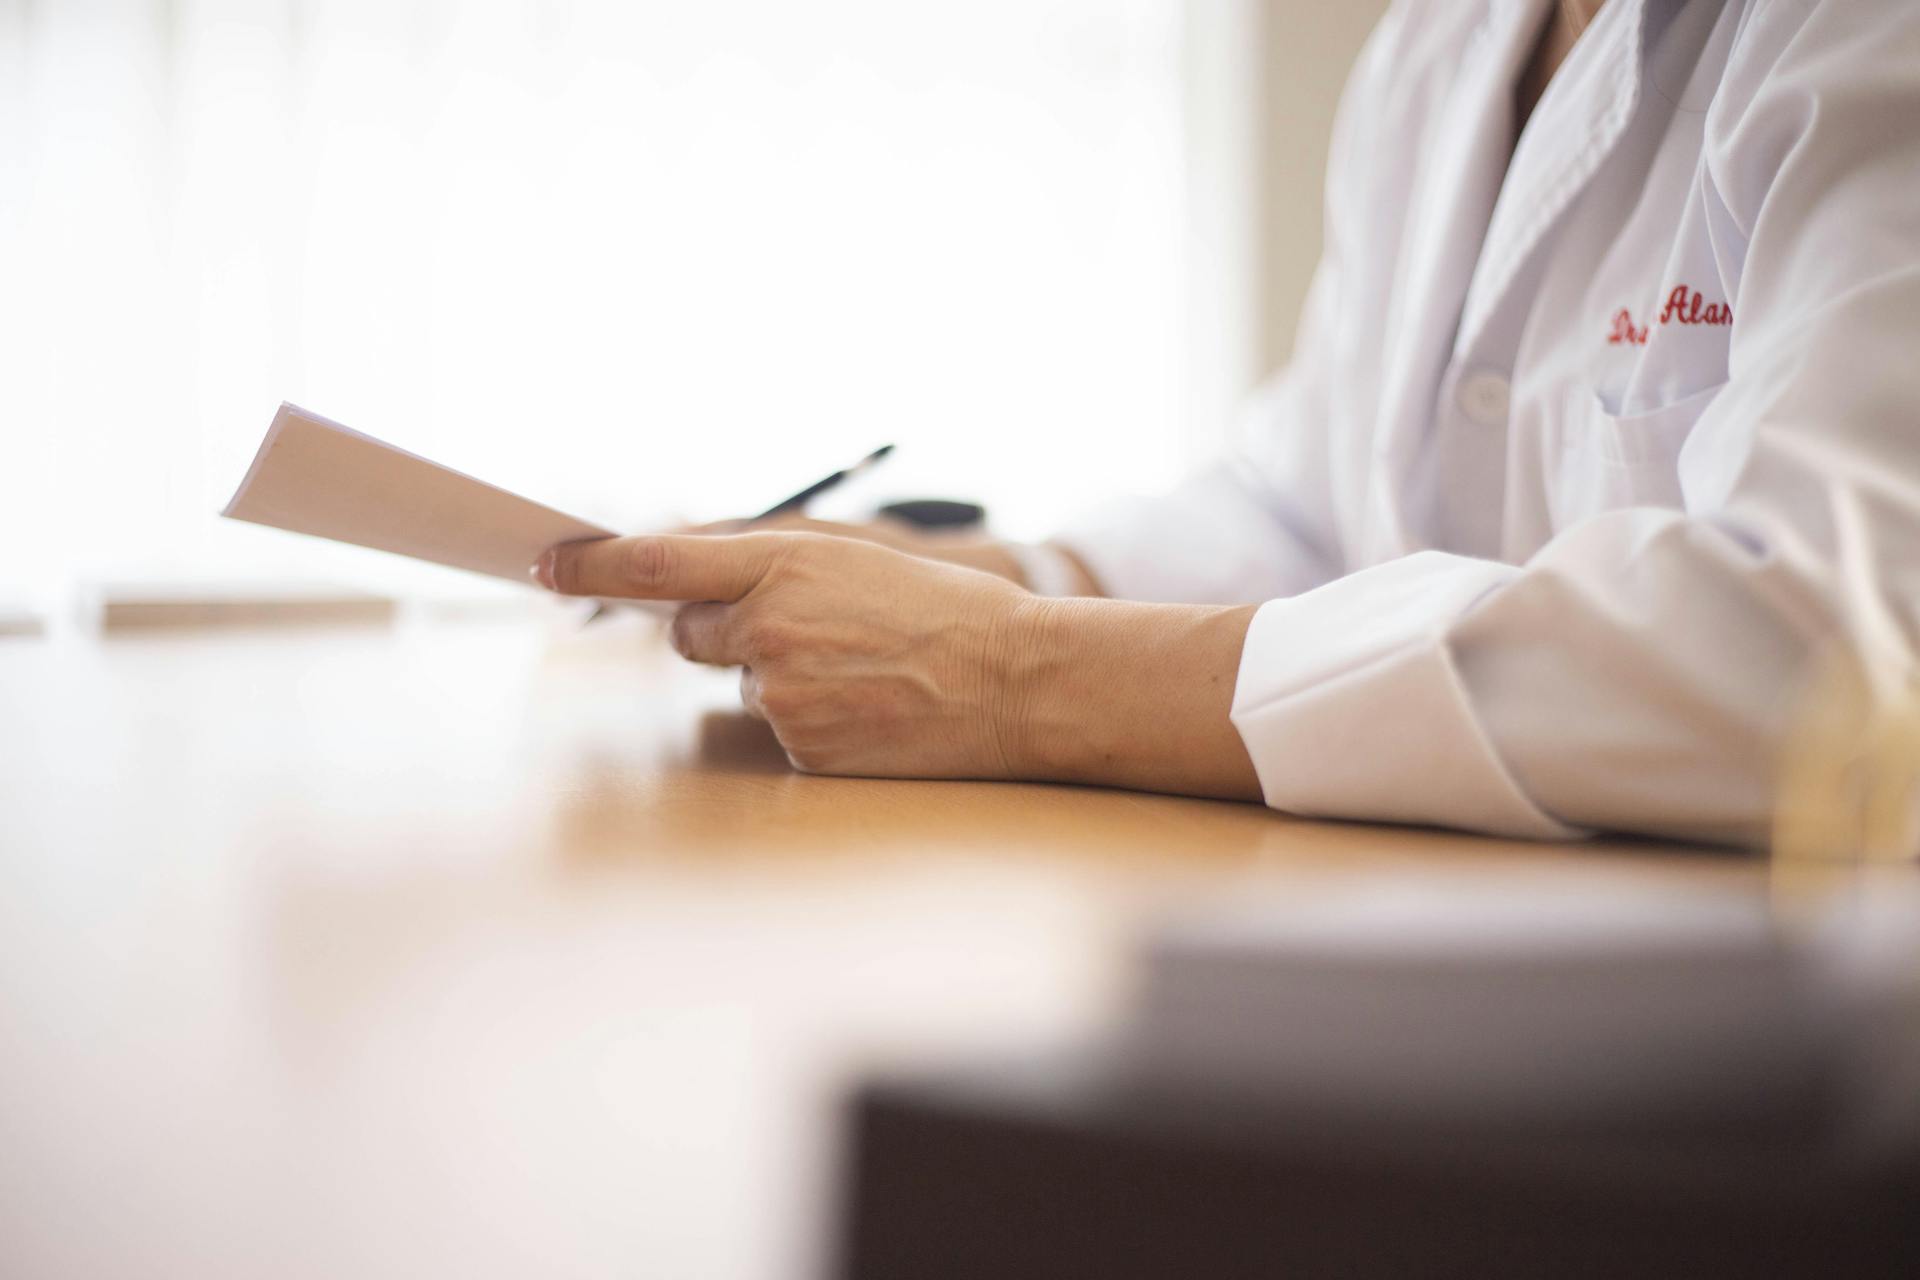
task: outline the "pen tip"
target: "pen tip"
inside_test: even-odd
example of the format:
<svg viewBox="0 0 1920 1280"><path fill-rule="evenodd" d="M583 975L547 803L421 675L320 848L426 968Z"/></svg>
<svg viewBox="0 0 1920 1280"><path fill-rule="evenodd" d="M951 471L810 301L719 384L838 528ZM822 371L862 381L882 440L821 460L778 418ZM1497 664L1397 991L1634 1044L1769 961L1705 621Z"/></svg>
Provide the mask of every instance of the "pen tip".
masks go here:
<svg viewBox="0 0 1920 1280"><path fill-rule="evenodd" d="M893 451L894 445L890 443L881 446L875 450L863 460L863 464L870 464L880 461Z"/></svg>

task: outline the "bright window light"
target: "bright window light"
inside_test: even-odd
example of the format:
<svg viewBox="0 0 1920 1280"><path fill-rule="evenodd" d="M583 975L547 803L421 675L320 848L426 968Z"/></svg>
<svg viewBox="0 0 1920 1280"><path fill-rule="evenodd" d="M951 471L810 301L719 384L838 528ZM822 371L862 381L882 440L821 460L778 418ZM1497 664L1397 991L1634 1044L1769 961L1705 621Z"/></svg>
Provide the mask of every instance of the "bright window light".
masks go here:
<svg viewBox="0 0 1920 1280"><path fill-rule="evenodd" d="M126 0L0 7L0 593L58 602L87 582L315 581L405 592L486 589L481 581L215 519L282 398L589 518L619 526L747 513L891 440L897 455L839 511L907 495L982 500L1003 532L1035 537L1094 498L1156 484L1183 462L1187 227L1181 5L1172 0L700 0Z"/></svg>

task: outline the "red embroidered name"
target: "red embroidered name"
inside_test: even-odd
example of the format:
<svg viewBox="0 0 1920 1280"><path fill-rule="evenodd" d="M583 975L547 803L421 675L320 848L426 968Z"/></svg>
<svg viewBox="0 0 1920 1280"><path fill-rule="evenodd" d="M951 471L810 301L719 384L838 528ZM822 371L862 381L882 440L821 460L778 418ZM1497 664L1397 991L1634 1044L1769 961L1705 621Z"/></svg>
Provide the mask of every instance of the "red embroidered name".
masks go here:
<svg viewBox="0 0 1920 1280"><path fill-rule="evenodd" d="M1646 345L1648 339L1648 328L1644 326L1635 327L1630 311L1623 308L1614 315L1613 328L1608 338L1610 344Z"/></svg>
<svg viewBox="0 0 1920 1280"><path fill-rule="evenodd" d="M1730 326L1733 322L1733 311L1730 303L1720 302L1708 303L1700 292L1685 285L1678 285L1671 292L1653 324ZM1636 325L1629 310L1624 308L1615 313L1607 342L1612 345L1646 345L1652 325Z"/></svg>

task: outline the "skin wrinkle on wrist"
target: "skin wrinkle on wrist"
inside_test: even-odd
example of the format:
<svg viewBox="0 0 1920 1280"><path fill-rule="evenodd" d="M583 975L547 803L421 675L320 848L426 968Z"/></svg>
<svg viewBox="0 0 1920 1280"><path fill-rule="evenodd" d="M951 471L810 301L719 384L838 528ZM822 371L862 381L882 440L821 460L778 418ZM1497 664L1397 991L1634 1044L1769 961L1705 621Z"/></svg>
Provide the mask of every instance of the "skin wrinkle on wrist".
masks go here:
<svg viewBox="0 0 1920 1280"><path fill-rule="evenodd" d="M1039 756L1033 744L1036 695L1045 683L1041 669L1047 656L1047 618L1052 602L1035 596L1015 600L994 631L995 639L988 656L988 736L1005 779L1036 778Z"/></svg>

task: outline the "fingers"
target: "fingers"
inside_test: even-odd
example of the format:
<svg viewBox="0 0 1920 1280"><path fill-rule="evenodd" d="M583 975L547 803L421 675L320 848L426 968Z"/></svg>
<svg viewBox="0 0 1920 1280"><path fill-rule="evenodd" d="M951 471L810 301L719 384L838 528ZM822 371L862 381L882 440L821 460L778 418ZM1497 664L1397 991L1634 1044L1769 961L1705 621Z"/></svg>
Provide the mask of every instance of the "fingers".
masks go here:
<svg viewBox="0 0 1920 1280"><path fill-rule="evenodd" d="M752 533L733 536L653 535L564 543L550 549L536 562L532 573L541 584L562 594L674 601L735 601L754 589L770 570L782 541L778 535Z"/></svg>
<svg viewBox="0 0 1920 1280"><path fill-rule="evenodd" d="M733 606L713 603L696 603L684 606L676 613L670 632L671 645L683 657L691 661L716 666L744 666L747 661L744 639L736 623Z"/></svg>

